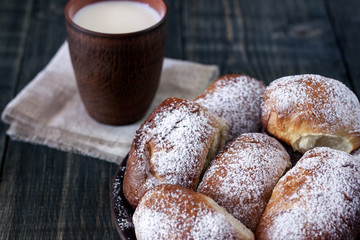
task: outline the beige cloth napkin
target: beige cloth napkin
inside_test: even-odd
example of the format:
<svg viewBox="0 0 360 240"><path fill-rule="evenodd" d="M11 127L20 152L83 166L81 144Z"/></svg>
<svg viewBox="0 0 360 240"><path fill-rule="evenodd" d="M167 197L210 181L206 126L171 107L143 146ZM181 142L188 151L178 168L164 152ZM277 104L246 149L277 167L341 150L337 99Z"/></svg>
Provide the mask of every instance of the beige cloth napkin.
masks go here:
<svg viewBox="0 0 360 240"><path fill-rule="evenodd" d="M75 78L72 67L67 43L65 42L50 62L6 107L2 115L2 120L10 125L7 133L11 138L45 145L66 151L74 152L114 162L119 164L129 151L134 134L140 125L157 105L167 98L173 96L188 99L192 99L204 90L208 84L219 75L218 67L213 65L206 65L185 61L166 58L164 62L159 89L151 107L145 117L137 123L124 126L110 126L98 123L89 117L81 101L77 90Z"/></svg>

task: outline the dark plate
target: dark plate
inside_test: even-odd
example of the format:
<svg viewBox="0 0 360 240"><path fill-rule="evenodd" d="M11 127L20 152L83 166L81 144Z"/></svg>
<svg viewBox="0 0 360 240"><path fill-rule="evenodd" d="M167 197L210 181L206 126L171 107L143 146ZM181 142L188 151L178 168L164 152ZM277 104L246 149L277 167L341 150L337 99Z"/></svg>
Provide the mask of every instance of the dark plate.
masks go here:
<svg viewBox="0 0 360 240"><path fill-rule="evenodd" d="M112 220L115 227L121 239L132 240L136 240L135 232L134 227L132 222L132 218L134 210L130 205L126 199L123 193L123 187L122 189L124 175L128 156L126 156L118 168L114 177L111 187L110 196L110 200Z"/></svg>

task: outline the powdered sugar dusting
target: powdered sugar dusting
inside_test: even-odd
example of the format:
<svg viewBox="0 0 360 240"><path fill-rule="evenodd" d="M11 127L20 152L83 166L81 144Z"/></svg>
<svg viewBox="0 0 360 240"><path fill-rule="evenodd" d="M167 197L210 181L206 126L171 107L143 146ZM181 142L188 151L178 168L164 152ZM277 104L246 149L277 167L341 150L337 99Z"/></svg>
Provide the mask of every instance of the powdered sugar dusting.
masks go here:
<svg viewBox="0 0 360 240"><path fill-rule="evenodd" d="M336 80L320 76L321 75L304 74L306 75L287 76L273 81L267 88L264 94L264 100L262 104L262 115L266 120L272 110L278 113L279 117L290 118L294 119L299 118L311 122L313 131L325 129L333 133L340 132L346 129L350 128L349 132L360 134L360 104L355 94L342 83Z"/></svg>
<svg viewBox="0 0 360 240"><path fill-rule="evenodd" d="M307 152L300 160L279 182L274 191L259 227L259 238L274 239L321 239L325 238L332 239L353 239L360 227L360 160L342 151L333 150L329 148L317 148Z"/></svg>
<svg viewBox="0 0 360 240"><path fill-rule="evenodd" d="M275 139L264 134L258 133L250 133L241 135L233 141L226 145L213 161L199 186L198 191L213 198L219 205L224 207L231 214L253 230L257 227L259 220L273 189L277 182L287 169L291 168L290 158L283 146Z"/></svg>
<svg viewBox="0 0 360 240"><path fill-rule="evenodd" d="M125 170L125 169L124 165L123 167L120 166L115 176L115 178L112 187L113 192L112 193L112 209L114 216L113 216L116 220L118 228L122 231L134 232L134 226L132 222L132 219L133 211L129 204L127 202L123 194L122 189L123 178Z"/></svg>
<svg viewBox="0 0 360 240"><path fill-rule="evenodd" d="M232 139L243 133L254 132L258 132L260 128L260 105L262 96L266 86L261 82L255 79L242 75L225 75L217 80L209 87L214 87L215 91L207 89L196 101L204 106L214 113L224 118L229 122L230 130L230 139Z"/></svg>
<svg viewBox="0 0 360 240"><path fill-rule="evenodd" d="M136 210L133 218L136 234L138 239L194 239L198 240L219 239L239 239L233 226L229 223L224 215L219 213L207 204L205 198L194 192L189 192L191 190L175 186L168 188L169 185L161 185L154 189L150 190L141 201Z"/></svg>
<svg viewBox="0 0 360 240"><path fill-rule="evenodd" d="M194 187L198 183L193 181L198 179L212 141L219 127L217 122L213 115L198 104L191 101L182 100L163 107L157 113L151 122L146 123L139 131L137 138L139 139L140 145L135 154L142 155L146 154L147 146L151 147L149 173L155 173L155 177L149 177L146 184L150 186L162 182L181 185L188 187Z"/></svg>

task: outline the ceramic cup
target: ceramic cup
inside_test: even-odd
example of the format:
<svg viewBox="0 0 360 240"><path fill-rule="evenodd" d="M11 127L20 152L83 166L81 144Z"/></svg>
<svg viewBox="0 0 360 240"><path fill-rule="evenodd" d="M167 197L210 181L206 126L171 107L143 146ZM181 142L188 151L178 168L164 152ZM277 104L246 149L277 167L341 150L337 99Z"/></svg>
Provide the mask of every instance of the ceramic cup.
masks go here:
<svg viewBox="0 0 360 240"><path fill-rule="evenodd" d="M110 34L91 31L83 28L74 23L72 19L80 9L89 4L102 1L100 0L70 0L65 7L65 13L67 36L71 59L74 70L77 83L81 98L89 115L98 122L114 125L122 125L132 123L140 119L145 114L151 103L156 93L160 77L165 52L167 21L167 9L165 3L161 0L130 0L148 4L160 14L161 18L160 22L146 29L136 32L120 34Z"/></svg>

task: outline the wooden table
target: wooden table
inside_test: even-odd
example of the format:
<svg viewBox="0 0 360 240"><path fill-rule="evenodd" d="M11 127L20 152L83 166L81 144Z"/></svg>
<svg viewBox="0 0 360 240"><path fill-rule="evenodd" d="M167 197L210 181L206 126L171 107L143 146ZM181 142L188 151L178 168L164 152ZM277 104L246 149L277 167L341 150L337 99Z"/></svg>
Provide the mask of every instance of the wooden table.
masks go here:
<svg viewBox="0 0 360 240"><path fill-rule="evenodd" d="M335 0L250 0L168 0L169 24L166 57L190 60L207 64L218 64L222 74L233 73L245 73L268 83L281 76L304 73L315 73L341 80L359 96L360 90L360 0L339 1ZM95 159L52 149L47 147L11 140L5 133L8 126L0 122L0 239L119 239L111 220L109 206L109 187L117 165ZM6 105L48 62L65 39L65 32L63 10L67 0L0 0L0 110L2 111Z"/></svg>

